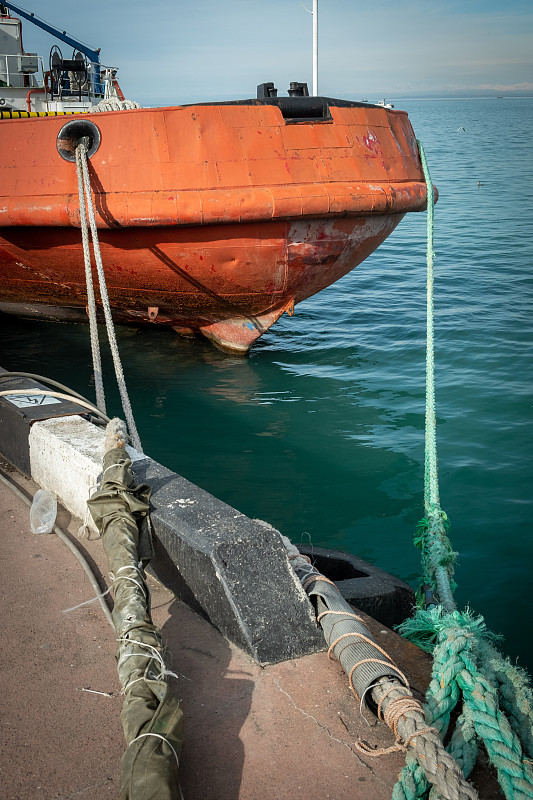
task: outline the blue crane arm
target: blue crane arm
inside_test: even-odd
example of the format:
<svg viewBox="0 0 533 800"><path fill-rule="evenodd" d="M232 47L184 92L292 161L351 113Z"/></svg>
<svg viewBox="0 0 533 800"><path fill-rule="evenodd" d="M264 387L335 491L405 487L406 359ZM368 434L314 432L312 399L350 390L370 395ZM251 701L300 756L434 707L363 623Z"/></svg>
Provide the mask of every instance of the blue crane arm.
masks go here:
<svg viewBox="0 0 533 800"><path fill-rule="evenodd" d="M7 0L0 0L0 4L24 18L56 37L60 40L84 53L92 63L100 64L100 50L94 50L70 37L66 33L59 30L36 17L31 13L25 11Z"/></svg>

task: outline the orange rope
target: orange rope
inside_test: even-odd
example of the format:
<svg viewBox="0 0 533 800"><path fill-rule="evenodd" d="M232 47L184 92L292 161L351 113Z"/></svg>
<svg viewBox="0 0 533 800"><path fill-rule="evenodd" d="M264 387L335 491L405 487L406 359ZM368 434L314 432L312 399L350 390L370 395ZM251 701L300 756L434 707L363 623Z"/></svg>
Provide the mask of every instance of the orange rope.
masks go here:
<svg viewBox="0 0 533 800"><path fill-rule="evenodd" d="M342 615L346 617L353 618L363 623L363 619L355 614L349 612L343 611L339 611L327 610L320 613L317 617L317 622L319 622L324 616L329 614L336 615Z"/></svg>
<svg viewBox="0 0 533 800"><path fill-rule="evenodd" d="M302 582L302 586L306 592L307 590L307 586L312 583L319 581L323 581L331 585L339 592L338 588L335 583L323 576L318 574L313 574L306 577Z"/></svg>
<svg viewBox="0 0 533 800"><path fill-rule="evenodd" d="M398 730L398 724L401 717L405 715L408 711L419 711L422 716L424 716L423 708L419 701L411 696L404 695L392 701L385 710L383 717L381 715L381 707L385 697L394 689L398 687L390 687L381 699L378 708L378 717L384 720L394 734L396 739L395 744L387 748L371 748L367 743L360 740L354 743L357 750L362 753L373 757L383 755L389 754L395 751L406 751L412 740L421 735L432 732L439 736L437 729L433 727L427 727L414 732L402 742Z"/></svg>

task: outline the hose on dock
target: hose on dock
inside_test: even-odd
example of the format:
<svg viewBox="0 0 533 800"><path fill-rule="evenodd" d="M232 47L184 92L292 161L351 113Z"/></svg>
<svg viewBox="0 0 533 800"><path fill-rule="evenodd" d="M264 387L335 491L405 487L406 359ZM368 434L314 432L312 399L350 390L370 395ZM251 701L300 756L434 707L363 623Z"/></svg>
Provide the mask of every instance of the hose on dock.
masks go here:
<svg viewBox="0 0 533 800"><path fill-rule="evenodd" d="M127 748L121 759L120 796L123 800L145 800L149 797L161 800L184 800L179 782L180 758L184 737L184 714L167 681L168 676L178 677L166 667L161 630L151 621L150 594L144 570L153 554L149 517L151 488L145 484L137 485L131 469L131 462L126 451L127 436L125 423L114 418L106 429L102 477L98 488L88 502L93 519L102 537L102 542L113 578L114 607L112 616L117 640L117 668L124 698L121 717Z"/></svg>
<svg viewBox="0 0 533 800"><path fill-rule="evenodd" d="M82 400L86 403L91 403L88 399L68 386L64 384L44 376L32 373L20 371L2 371L0 374L0 378L18 378L23 377L49 384L69 394L69 395ZM101 417L107 422L111 421L105 415Z"/></svg>
<svg viewBox="0 0 533 800"><path fill-rule="evenodd" d="M48 396L53 397L74 403L88 410L102 419L103 421L108 422L109 418L91 403L74 396L63 393L45 389L39 389L12 389L0 391L0 397L8 397L20 395L27 396L28 394L40 396Z"/></svg>
<svg viewBox="0 0 533 800"><path fill-rule="evenodd" d="M317 620L322 628L330 657L337 659L348 676L350 687L358 701L365 704L380 719L386 722L395 735L395 743L387 749L373 749L363 742L356 743L356 747L364 756L377 756L400 750L408 752L414 760L423 778L433 786L437 796L443 800L477 800L478 796L475 790L465 779L458 763L445 749L437 729L427 722L423 707L412 694L405 676L388 655L374 640L371 633L361 619L344 599L335 584L320 574L286 537L282 537L292 566L307 594L316 604ZM406 794L405 800L419 796ZM400 800L401 795L393 796L395 800Z"/></svg>

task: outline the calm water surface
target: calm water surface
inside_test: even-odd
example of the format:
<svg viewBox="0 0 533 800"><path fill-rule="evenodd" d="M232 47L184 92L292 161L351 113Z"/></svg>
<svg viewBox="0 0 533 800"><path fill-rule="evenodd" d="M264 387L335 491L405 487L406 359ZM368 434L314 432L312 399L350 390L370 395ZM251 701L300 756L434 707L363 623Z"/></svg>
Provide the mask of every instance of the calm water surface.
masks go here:
<svg viewBox="0 0 533 800"><path fill-rule="evenodd" d="M282 318L245 359L225 355L202 341L179 340L173 333L119 329L119 343L136 419L146 452L250 516L266 519L294 540L351 551L416 585L421 565L411 537L423 509L425 337L425 214L411 214L376 253L339 283L297 307L294 318ZM416 132L424 144L433 179L441 194L436 210L436 372L441 503L452 521L451 539L459 554L457 602L483 614L492 629L505 635L505 651L533 671L533 644L523 619L529 607L533 557L532 520L532 411L533 173L531 154L533 99L408 101L395 105L407 109ZM94 397L87 328L2 318L1 366L46 374ZM114 413L120 413L108 358L108 405Z"/></svg>

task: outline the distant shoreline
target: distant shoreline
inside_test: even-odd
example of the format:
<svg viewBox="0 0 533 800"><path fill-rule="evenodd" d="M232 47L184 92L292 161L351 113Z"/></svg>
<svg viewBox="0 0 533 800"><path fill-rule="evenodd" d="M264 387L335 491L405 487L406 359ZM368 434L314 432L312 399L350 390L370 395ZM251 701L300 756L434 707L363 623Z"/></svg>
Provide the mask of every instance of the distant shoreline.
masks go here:
<svg viewBox="0 0 533 800"><path fill-rule="evenodd" d="M356 102L365 102L371 105L376 104L380 98L385 97L387 102L395 104L407 101L455 101L464 100L468 101L477 100L499 100L533 99L533 93L522 95L508 93L503 95L491 94L466 95L454 94L407 94L403 95L391 93L370 93L360 92L356 94L352 92L348 93L325 90L321 95L328 97ZM203 97L201 101L197 98L186 97L169 101L159 99L155 102L143 101L142 97L136 97L143 107L153 107L160 108L193 104L197 102L219 102L227 100L227 95L215 94ZM251 99L251 95L233 94L233 100L244 100ZM369 98L364 100L361 98Z"/></svg>
<svg viewBox="0 0 533 800"><path fill-rule="evenodd" d="M504 100L509 99L533 99L533 94L521 95L508 94L498 95L486 94L488 95L400 95L389 95L386 97L391 97L393 101L412 100L487 100L500 99Z"/></svg>

